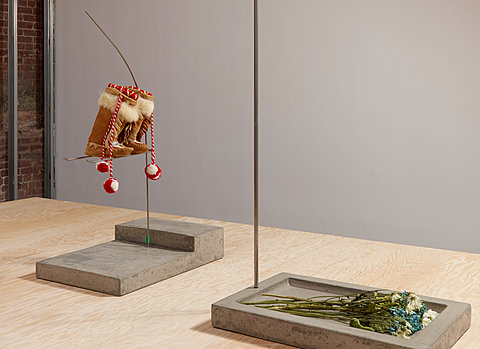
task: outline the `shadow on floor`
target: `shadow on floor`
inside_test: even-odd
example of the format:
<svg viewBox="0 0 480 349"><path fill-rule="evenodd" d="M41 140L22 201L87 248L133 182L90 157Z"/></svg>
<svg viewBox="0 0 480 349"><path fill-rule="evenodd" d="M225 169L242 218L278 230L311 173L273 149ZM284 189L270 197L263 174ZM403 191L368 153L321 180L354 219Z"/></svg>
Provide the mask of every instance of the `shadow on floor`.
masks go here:
<svg viewBox="0 0 480 349"><path fill-rule="evenodd" d="M233 332L228 331L219 329L213 327L210 320L208 320L197 325L191 328L192 330L227 339L245 344L255 345L260 348L267 348L284 349L293 348L293 347L252 337Z"/></svg>
<svg viewBox="0 0 480 349"><path fill-rule="evenodd" d="M35 273L30 273L25 275L18 277L20 279L32 282L43 285L47 285L53 287L72 291L88 295L99 297L117 297L112 295L111 295L89 290L67 285L49 281L40 279L37 279Z"/></svg>

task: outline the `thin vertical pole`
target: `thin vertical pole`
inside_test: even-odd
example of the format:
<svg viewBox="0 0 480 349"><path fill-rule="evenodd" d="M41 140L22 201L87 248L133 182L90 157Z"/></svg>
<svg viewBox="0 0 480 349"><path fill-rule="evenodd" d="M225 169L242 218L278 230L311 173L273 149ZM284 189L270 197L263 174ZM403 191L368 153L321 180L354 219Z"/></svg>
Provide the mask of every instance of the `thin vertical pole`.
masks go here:
<svg viewBox="0 0 480 349"><path fill-rule="evenodd" d="M53 72L53 23L54 19L53 0L45 0L44 3L44 140L44 195L48 198L56 198L55 181L55 126L54 119Z"/></svg>
<svg viewBox="0 0 480 349"><path fill-rule="evenodd" d="M146 181L146 214L147 232L148 240L147 245L149 248L150 240L150 218L149 199L149 180L148 176L145 175ZM145 161L147 167L148 165L148 151L145 155ZM145 144L148 145L148 141L147 132L145 132Z"/></svg>
<svg viewBox="0 0 480 349"><path fill-rule="evenodd" d="M17 9L18 5L17 0L9 0L8 5L8 113L9 117L8 122L8 196L9 200L14 200L18 199L18 120L17 116L18 102L18 88L17 41Z"/></svg>
<svg viewBox="0 0 480 349"><path fill-rule="evenodd" d="M254 0L254 287L258 288L259 271L258 254L259 247L258 246L258 166L258 101L258 7L257 0Z"/></svg>

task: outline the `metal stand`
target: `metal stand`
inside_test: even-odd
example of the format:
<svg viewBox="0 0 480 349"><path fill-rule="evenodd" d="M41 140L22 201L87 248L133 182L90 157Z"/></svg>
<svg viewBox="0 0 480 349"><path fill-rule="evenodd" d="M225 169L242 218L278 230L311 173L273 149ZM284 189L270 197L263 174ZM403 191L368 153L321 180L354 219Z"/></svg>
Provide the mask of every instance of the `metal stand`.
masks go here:
<svg viewBox="0 0 480 349"><path fill-rule="evenodd" d="M146 180L146 215L147 229L146 233L147 233L146 237L146 241L148 248L150 245L150 219L149 198L149 180L148 176L145 176ZM148 165L148 151L145 155L145 161L147 167ZM145 144L148 145L147 141L148 141L147 135L148 131L145 134Z"/></svg>
<svg viewBox="0 0 480 349"><path fill-rule="evenodd" d="M44 3L44 189L45 197L50 198L56 198L55 167L56 147L55 144L55 118L54 114L55 110L54 105L54 52L54 0L45 0Z"/></svg>
<svg viewBox="0 0 480 349"><path fill-rule="evenodd" d="M8 3L8 200L18 200L18 114L18 77L17 24L17 20L18 0L9 0Z"/></svg>
<svg viewBox="0 0 480 349"><path fill-rule="evenodd" d="M254 0L254 284L253 288L258 288L259 271L258 258L258 166L258 95L258 11L257 0Z"/></svg>

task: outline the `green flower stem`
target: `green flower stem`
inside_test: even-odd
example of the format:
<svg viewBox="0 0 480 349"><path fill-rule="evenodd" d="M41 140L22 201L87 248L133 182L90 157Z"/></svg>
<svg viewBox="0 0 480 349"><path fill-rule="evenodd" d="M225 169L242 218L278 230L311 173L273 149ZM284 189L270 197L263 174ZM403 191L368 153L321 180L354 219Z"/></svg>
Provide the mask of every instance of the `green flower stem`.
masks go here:
<svg viewBox="0 0 480 349"><path fill-rule="evenodd" d="M305 299L292 296L283 296L274 294L264 293L263 292L262 296L266 296L280 298L290 299L299 301L303 301L307 302L311 301L309 299Z"/></svg>
<svg viewBox="0 0 480 349"><path fill-rule="evenodd" d="M339 319L350 320L350 317L334 314L322 314L313 312L309 313L310 312L291 311L280 309L274 309L274 310L295 315L310 317L325 318L335 318Z"/></svg>
<svg viewBox="0 0 480 349"><path fill-rule="evenodd" d="M326 305L314 305L311 304L307 305L287 305L282 308L286 310L291 309L318 309L327 310L344 311L365 312L369 310L367 309L356 308L344 307L337 307Z"/></svg>

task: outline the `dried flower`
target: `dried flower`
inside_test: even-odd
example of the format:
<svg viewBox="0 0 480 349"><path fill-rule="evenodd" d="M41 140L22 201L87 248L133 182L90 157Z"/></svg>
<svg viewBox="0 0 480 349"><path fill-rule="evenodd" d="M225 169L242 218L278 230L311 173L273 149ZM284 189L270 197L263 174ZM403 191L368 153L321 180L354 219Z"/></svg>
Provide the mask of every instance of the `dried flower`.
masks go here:
<svg viewBox="0 0 480 349"><path fill-rule="evenodd" d="M391 303L394 304L403 297L401 295L399 292L393 292L391 296Z"/></svg>
<svg viewBox="0 0 480 349"><path fill-rule="evenodd" d="M418 296L412 293L408 293L407 298L407 304L405 308L405 309L409 315L411 313L414 311L420 310L421 306L422 308L423 303L419 298Z"/></svg>
<svg viewBox="0 0 480 349"><path fill-rule="evenodd" d="M429 325L439 314L435 311L431 309L429 309L423 314L421 322L423 327L425 327Z"/></svg>
<svg viewBox="0 0 480 349"><path fill-rule="evenodd" d="M430 323L439 314L432 310L427 310L426 306L416 294L409 292L394 292L387 294L382 294L377 291L370 291L350 295L338 296L319 296L306 299L265 293L262 295L275 298L257 302L246 302L242 304L253 305L263 308L300 316L327 318L349 324L349 326L375 332L388 334L407 339L411 335L419 331Z"/></svg>

